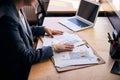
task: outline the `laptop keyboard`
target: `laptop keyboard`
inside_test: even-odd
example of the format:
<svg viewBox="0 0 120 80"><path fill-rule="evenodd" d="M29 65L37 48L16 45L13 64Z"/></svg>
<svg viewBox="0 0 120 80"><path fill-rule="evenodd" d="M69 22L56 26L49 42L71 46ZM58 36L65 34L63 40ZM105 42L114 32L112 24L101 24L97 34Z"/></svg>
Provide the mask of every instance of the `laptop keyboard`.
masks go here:
<svg viewBox="0 0 120 80"><path fill-rule="evenodd" d="M70 18L72 19L68 19L68 20L81 27L85 27L89 25L75 18Z"/></svg>

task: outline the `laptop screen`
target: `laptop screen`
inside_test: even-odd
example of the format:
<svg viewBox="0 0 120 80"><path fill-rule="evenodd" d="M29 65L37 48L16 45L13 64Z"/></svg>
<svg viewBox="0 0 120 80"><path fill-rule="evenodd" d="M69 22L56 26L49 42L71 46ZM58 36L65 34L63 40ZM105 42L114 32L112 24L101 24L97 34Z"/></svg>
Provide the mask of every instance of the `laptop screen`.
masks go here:
<svg viewBox="0 0 120 80"><path fill-rule="evenodd" d="M81 3L80 3L78 11L76 15L81 17L89 21L94 23L95 19L96 18L99 7L99 5L89 2L85 0L81 0Z"/></svg>

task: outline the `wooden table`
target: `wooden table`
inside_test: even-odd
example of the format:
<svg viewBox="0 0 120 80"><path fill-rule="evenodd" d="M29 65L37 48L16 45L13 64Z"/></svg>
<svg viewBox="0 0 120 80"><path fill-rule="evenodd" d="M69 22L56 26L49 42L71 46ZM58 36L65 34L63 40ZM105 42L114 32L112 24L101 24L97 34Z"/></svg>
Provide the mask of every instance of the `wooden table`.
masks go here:
<svg viewBox="0 0 120 80"><path fill-rule="evenodd" d="M49 14L75 14L78 8L80 1L81 0L50 0L48 5L47 12ZM102 7L101 6L100 11L103 11ZM97 1L99 0L95 0Z"/></svg>
<svg viewBox="0 0 120 80"><path fill-rule="evenodd" d="M84 39L91 45L93 49L95 49L98 54L105 60L105 64L98 65L90 67L79 69L69 71L60 73L57 72L53 64L50 59L43 62L38 63L32 66L29 76L29 79L27 80L120 80L120 76L110 73L111 68L114 61L109 55L109 46L110 46L108 42L107 35L108 31L110 33L112 33L113 29L112 26L109 21L107 17L98 17L95 26L92 28L90 28L82 31L76 32L75 33L79 35L82 39ZM72 33L72 31L71 31L65 27L58 23L58 20L62 18L63 17L51 17L49 18L45 18L44 25L50 28L65 31ZM40 43L38 43L38 47L40 47Z"/></svg>

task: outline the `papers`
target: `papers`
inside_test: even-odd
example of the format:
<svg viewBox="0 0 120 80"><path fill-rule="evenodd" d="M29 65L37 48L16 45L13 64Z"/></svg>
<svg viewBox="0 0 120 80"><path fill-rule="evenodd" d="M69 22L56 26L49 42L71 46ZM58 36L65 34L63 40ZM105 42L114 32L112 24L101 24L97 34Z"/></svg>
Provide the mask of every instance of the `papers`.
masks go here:
<svg viewBox="0 0 120 80"><path fill-rule="evenodd" d="M63 35L58 35L53 38L45 37L43 39L43 46L46 46L58 43L63 43L67 42L74 45L74 47L73 51L63 52L58 53L54 52L54 56L52 58L54 63L56 67L60 67L61 68L73 65L79 65L90 64L94 64L98 63L98 57L95 55L94 54L93 50L89 47L86 45L85 44L85 43L78 35L74 34L70 34L65 32Z"/></svg>
<svg viewBox="0 0 120 80"><path fill-rule="evenodd" d="M78 36L74 34L69 34L71 33L64 32L64 34L62 35L57 35L53 37L55 38L46 37L46 35L43 39L43 46L46 46L59 43L67 43L65 42L72 44L74 44L74 46L79 46L83 44L84 44L83 40Z"/></svg>
<svg viewBox="0 0 120 80"><path fill-rule="evenodd" d="M60 67L60 68L69 66L74 65L78 65L89 64L93 64L98 63L98 62L97 58L99 58L95 56L91 48L86 47L88 46L83 45L83 46L76 47L73 51L69 52L54 53L53 60L55 64L55 66Z"/></svg>

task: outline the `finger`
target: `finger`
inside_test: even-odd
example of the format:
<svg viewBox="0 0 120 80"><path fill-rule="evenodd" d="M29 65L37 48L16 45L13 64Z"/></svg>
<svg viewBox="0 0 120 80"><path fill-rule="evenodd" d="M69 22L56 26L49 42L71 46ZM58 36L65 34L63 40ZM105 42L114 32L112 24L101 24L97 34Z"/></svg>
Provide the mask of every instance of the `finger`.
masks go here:
<svg viewBox="0 0 120 80"><path fill-rule="evenodd" d="M58 34L63 34L63 32L62 31L58 31L57 30Z"/></svg>
<svg viewBox="0 0 120 80"><path fill-rule="evenodd" d="M69 43L66 43L63 45L68 46L74 47L74 45Z"/></svg>
<svg viewBox="0 0 120 80"><path fill-rule="evenodd" d="M65 47L66 50L73 50L73 47Z"/></svg>
<svg viewBox="0 0 120 80"><path fill-rule="evenodd" d="M58 34L62 35L64 33L61 31L57 31L57 30L52 33L54 34Z"/></svg>
<svg viewBox="0 0 120 80"><path fill-rule="evenodd" d="M68 45L64 48L74 48L74 46L70 45Z"/></svg>
<svg viewBox="0 0 120 80"><path fill-rule="evenodd" d="M65 50L71 51L71 49L72 51L74 47L72 46L65 46Z"/></svg>
<svg viewBox="0 0 120 80"><path fill-rule="evenodd" d="M54 37L52 33L49 32L48 34L52 39Z"/></svg>
<svg viewBox="0 0 120 80"><path fill-rule="evenodd" d="M50 36L51 38L55 38L54 37L51 33Z"/></svg>

